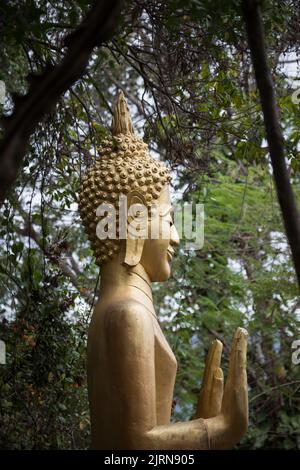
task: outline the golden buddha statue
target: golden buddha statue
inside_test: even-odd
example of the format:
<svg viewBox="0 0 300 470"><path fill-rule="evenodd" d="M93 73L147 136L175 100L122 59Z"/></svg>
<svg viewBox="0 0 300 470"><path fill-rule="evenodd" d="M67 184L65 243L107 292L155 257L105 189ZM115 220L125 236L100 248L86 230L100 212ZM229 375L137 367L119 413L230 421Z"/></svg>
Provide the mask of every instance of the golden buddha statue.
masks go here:
<svg viewBox="0 0 300 470"><path fill-rule="evenodd" d="M147 145L135 135L125 98L122 91L118 97L112 125L112 138L104 141L99 149L99 157L83 179L79 204L81 216L98 264L101 268L100 295L90 324L88 340L88 388L91 418L92 448L116 450L145 449L159 450L178 449L224 449L233 447L246 432L248 423L248 405L246 364L247 332L239 327L233 341L226 384L223 390L223 374L220 365L223 344L216 339L212 344L208 355L195 418L187 422L171 423L171 412L177 365L176 359L160 327L153 303L151 282L168 280L171 272L171 261L179 241L178 233L173 223L168 185L171 179L169 172L163 163L155 160L150 156ZM100 220L98 206L108 203L114 207L117 220L120 216L119 197L125 195L128 208L146 208L146 229L137 236L121 236L120 221L114 236L100 238L97 234L97 227ZM159 236L149 237L149 225ZM132 214L127 210L128 224L132 221Z"/></svg>

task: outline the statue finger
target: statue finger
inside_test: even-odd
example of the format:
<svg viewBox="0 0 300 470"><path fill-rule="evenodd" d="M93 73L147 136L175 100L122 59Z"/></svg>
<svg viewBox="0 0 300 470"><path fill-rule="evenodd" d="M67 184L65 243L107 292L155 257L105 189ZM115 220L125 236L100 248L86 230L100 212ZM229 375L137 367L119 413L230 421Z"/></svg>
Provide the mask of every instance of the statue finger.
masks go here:
<svg viewBox="0 0 300 470"><path fill-rule="evenodd" d="M247 331L243 328L237 328L234 338L230 355L228 374L226 383L233 383L237 386L244 384L246 377L246 365L247 345L247 341L248 335Z"/></svg>
<svg viewBox="0 0 300 470"><path fill-rule="evenodd" d="M215 339L211 344L206 360L205 368L204 373L201 389L205 389L206 391L211 390L213 379L214 374L216 369L220 367L223 345L219 340Z"/></svg>
<svg viewBox="0 0 300 470"><path fill-rule="evenodd" d="M244 434L246 431L248 424L248 399L247 378L246 365L247 343L248 334L246 330L242 328L238 328L235 334L230 355L228 374L224 390L222 406L222 414L227 417L227 422L230 423L230 428L232 432Z"/></svg>
<svg viewBox="0 0 300 470"><path fill-rule="evenodd" d="M207 357L205 367L203 379L199 396L197 411L197 417L204 417L202 418L210 417L210 403L211 403L210 399L212 391L215 371L219 368L221 360L222 351L223 345L219 340L214 340L211 344Z"/></svg>
<svg viewBox="0 0 300 470"><path fill-rule="evenodd" d="M210 398L210 408L209 412L210 416L208 417L213 417L219 414L221 411L223 396L224 378L222 368L218 367L215 372L213 378L212 388Z"/></svg>

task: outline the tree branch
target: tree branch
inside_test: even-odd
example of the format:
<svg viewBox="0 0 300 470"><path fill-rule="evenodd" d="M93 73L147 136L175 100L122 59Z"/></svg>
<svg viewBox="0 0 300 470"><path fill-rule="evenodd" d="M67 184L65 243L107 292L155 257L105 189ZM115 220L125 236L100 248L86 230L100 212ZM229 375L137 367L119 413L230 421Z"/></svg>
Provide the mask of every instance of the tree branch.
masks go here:
<svg viewBox="0 0 300 470"><path fill-rule="evenodd" d="M118 89L122 90L126 97L137 107L138 111L141 116L145 116L145 111L139 99L133 94L128 90L128 87L124 86L121 82L117 80L109 70L108 68L105 68L104 71L105 74L109 79L117 88Z"/></svg>
<svg viewBox="0 0 300 470"><path fill-rule="evenodd" d="M73 285L88 304L92 306L94 303L94 293L80 286L79 285L77 277L80 274L79 269L74 259L72 263L72 267L63 259L49 246L45 246L42 241L39 237L33 226L29 221L24 218L24 229L17 229L22 236L27 236L31 238L37 245L51 263L58 266L62 273L70 280ZM74 269L73 262L76 264L76 269Z"/></svg>
<svg viewBox="0 0 300 470"><path fill-rule="evenodd" d="M62 94L71 87L73 83L84 74L90 55L94 47L103 43L111 37L116 26L118 15L120 10L121 0L98 0L85 19L74 32L65 38L64 44L68 49L61 63L55 66L48 64L41 75L28 75L30 85L28 93L24 96L14 96L14 110L11 116L2 118L5 134L0 147L0 202L3 201L7 192L14 182L23 159L27 143L38 122L42 120L45 116L57 102Z"/></svg>

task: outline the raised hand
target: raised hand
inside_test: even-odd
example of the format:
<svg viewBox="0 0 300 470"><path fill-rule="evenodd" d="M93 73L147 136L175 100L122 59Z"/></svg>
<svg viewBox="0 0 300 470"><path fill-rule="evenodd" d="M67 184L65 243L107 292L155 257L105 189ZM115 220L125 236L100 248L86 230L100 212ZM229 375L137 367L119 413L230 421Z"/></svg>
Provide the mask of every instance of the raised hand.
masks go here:
<svg viewBox="0 0 300 470"><path fill-rule="evenodd" d="M223 393L223 375L220 367L220 362L222 350L222 344L217 340L212 343L207 359L204 375L203 384L200 393L197 411L197 416L206 419L207 427L211 448L220 449L230 448L239 441L246 431L248 426L248 396L246 366L247 340L248 334L246 330L242 328L238 328L235 334L230 355L228 374L225 387Z"/></svg>

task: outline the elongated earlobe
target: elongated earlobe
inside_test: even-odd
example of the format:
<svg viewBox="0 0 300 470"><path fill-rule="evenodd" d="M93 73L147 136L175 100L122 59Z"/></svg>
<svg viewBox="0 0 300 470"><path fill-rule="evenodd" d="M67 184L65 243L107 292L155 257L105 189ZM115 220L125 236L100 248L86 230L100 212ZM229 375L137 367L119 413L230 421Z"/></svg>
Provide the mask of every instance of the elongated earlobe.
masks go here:
<svg viewBox="0 0 300 470"><path fill-rule="evenodd" d="M125 256L124 263L128 266L135 266L140 262L143 250L144 243L144 239L142 238L127 238L126 241Z"/></svg>

